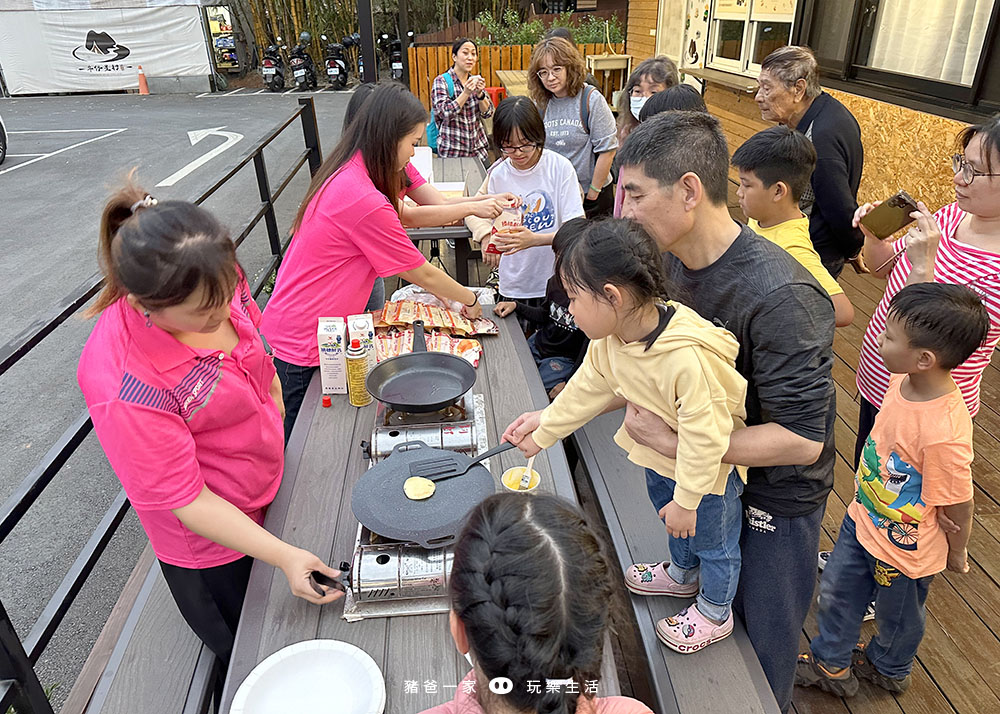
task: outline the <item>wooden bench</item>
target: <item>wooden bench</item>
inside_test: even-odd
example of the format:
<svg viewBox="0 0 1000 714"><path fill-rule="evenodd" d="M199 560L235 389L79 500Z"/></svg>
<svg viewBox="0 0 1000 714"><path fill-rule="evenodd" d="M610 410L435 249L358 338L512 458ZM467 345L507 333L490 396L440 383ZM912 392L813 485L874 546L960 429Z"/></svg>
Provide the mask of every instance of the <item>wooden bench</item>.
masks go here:
<svg viewBox="0 0 1000 714"><path fill-rule="evenodd" d="M208 711L219 674L215 656L196 637L179 613L148 544L123 590L59 714L203 714Z"/></svg>
<svg viewBox="0 0 1000 714"><path fill-rule="evenodd" d="M680 655L662 645L655 634L655 622L673 614L690 602L666 597L645 597L629 595L633 633L618 633L634 695L645 702L658 714L777 714L778 707L742 624L738 621L733 635L696 654ZM613 437L623 420L623 410L600 417L575 433L567 443L577 458L574 476L580 500L590 512L597 514L605 526L622 573L633 562L653 562L666 559L668 550L665 530L648 500L643 469L628 461L625 452L613 442Z"/></svg>

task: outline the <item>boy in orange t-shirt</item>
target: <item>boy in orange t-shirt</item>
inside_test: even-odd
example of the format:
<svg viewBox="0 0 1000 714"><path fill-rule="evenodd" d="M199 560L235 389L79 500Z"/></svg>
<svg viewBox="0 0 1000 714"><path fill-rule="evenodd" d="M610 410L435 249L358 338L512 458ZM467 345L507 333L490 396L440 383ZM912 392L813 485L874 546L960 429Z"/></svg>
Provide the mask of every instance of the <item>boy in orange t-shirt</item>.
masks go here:
<svg viewBox="0 0 1000 714"><path fill-rule="evenodd" d="M966 286L923 282L905 287L891 300L886 327L878 340L880 353L893 378L864 449L856 476L856 494L845 515L838 539L821 579L817 620L819 635L810 641L810 651L799 655L795 684L816 687L842 697L857 693L859 676L895 693L909 687L911 666L924 632L926 598L933 575L945 569L963 573L968 571L967 548L973 513L972 421L961 394L949 372L969 357L988 335L989 317L978 295ZM874 596L878 632L866 647L857 645L865 609ZM939 510L958 527L957 532L947 532L939 525Z"/></svg>

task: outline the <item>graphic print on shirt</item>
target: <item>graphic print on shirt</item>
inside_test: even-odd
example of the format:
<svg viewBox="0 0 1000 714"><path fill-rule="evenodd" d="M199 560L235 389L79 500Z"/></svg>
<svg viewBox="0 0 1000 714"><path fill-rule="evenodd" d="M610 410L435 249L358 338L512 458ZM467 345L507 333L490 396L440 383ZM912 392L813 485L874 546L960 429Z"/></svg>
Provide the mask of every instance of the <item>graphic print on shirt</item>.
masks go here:
<svg viewBox="0 0 1000 714"><path fill-rule="evenodd" d="M542 232L555 227L556 216L555 211L555 203L551 195L543 189L533 189L522 198L523 225L534 233Z"/></svg>
<svg viewBox="0 0 1000 714"><path fill-rule="evenodd" d="M895 547L908 551L915 551L918 546L918 530L926 503L921 499L922 483L922 474L893 451L884 464L877 452L875 441L869 436L865 444L856 477L857 487L856 500L864 506L872 523L880 530Z"/></svg>
<svg viewBox="0 0 1000 714"><path fill-rule="evenodd" d="M216 355L197 357L198 364L173 389L163 389L149 385L125 371L118 397L123 401L137 404L177 414L183 418L185 422L189 422L197 412L207 405L222 376L222 364Z"/></svg>
<svg viewBox="0 0 1000 714"><path fill-rule="evenodd" d="M553 324L563 329L571 332L577 330L578 328L571 314L568 309L551 301L550 303L550 318Z"/></svg>

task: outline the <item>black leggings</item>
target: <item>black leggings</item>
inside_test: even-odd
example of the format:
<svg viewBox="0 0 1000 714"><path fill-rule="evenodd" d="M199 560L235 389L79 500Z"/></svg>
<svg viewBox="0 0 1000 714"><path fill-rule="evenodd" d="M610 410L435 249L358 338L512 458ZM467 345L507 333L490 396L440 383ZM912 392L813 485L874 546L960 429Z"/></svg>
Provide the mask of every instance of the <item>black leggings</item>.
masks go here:
<svg viewBox="0 0 1000 714"><path fill-rule="evenodd" d="M291 364L274 357L273 361L282 389L282 393L286 414L283 425L286 446L306 392L313 375L320 367L312 366L308 367Z"/></svg>
<svg viewBox="0 0 1000 714"><path fill-rule="evenodd" d="M161 571L182 616L197 636L219 659L224 673L228 667L253 561L248 555L228 564L202 569L185 568L160 562Z"/></svg>

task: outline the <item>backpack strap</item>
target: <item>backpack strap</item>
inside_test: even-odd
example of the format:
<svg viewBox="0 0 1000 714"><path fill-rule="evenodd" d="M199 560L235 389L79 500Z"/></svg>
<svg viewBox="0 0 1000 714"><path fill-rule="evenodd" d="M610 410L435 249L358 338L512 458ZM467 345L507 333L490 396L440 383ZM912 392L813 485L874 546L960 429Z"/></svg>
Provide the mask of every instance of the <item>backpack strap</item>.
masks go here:
<svg viewBox="0 0 1000 714"><path fill-rule="evenodd" d="M451 71L449 70L443 74L447 87L449 98L454 99L456 95L455 86L454 82L451 76Z"/></svg>
<svg viewBox="0 0 1000 714"><path fill-rule="evenodd" d="M591 85L585 84L580 94L580 115L581 123L586 133L590 134L589 117L589 106L591 93L596 89Z"/></svg>

